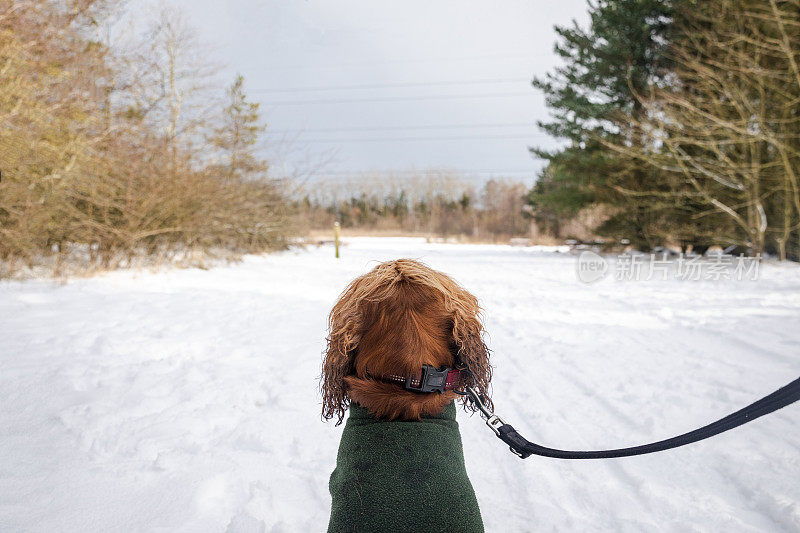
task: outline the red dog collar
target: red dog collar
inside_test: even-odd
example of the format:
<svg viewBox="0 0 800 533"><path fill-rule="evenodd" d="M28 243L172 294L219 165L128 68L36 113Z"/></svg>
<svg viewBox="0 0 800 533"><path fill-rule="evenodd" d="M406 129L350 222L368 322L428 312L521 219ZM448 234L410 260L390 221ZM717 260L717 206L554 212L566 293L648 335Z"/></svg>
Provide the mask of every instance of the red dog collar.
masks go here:
<svg viewBox="0 0 800 533"><path fill-rule="evenodd" d="M398 383L403 384L405 389L417 392L432 392L437 391L441 393L458 388L464 384L467 372L461 370L445 367L438 369L430 365L423 365L421 370L410 376L404 376L392 374L377 376L381 379Z"/></svg>

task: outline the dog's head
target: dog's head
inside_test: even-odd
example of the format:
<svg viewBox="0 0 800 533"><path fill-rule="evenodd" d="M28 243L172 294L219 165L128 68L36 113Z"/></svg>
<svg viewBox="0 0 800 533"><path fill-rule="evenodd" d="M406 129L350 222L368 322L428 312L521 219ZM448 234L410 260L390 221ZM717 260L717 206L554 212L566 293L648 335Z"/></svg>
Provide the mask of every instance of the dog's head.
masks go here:
<svg viewBox="0 0 800 533"><path fill-rule="evenodd" d="M417 419L425 414L437 414L457 396L452 392L415 393L404 389L401 385L383 382L369 377L390 374L411 375L425 364L437 367L448 366L468 369L472 376L468 381L491 404L488 394L491 371L488 348L484 345L480 309L477 299L448 276L414 260L401 259L382 263L369 272L352 281L338 299L329 316L329 333L321 380L324 419L338 418L340 424L352 399L380 418L393 419Z"/></svg>

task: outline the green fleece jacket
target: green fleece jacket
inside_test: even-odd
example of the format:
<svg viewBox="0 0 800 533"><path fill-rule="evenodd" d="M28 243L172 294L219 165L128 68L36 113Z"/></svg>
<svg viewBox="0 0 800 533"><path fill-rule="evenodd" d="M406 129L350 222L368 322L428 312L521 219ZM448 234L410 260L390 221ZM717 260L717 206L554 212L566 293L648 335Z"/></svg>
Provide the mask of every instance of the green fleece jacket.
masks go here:
<svg viewBox="0 0 800 533"><path fill-rule="evenodd" d="M363 408L355 404L351 405L338 452L337 465L330 478L329 488L333 498L328 533L351 532L483 532L484 528L474 491L466 473L455 405L451 403L437 417L426 417L419 421L383 421L375 419Z"/></svg>

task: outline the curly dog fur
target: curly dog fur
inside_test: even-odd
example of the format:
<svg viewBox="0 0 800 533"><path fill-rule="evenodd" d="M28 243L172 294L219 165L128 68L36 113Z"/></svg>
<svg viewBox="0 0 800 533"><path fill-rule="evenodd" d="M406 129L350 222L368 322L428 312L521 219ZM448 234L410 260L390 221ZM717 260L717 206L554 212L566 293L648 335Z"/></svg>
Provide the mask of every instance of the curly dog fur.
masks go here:
<svg viewBox="0 0 800 533"><path fill-rule="evenodd" d="M377 418L389 420L418 420L424 415L438 415L457 395L451 391L444 393L418 393L406 390L400 385L373 378L388 374L411 375L426 364L438 367L448 366L468 369L472 376L470 384L490 402L488 391L491 375L488 350L484 342L480 307L476 298L448 276L412 259L399 259L382 263L369 272L353 280L342 293L329 315L329 333L321 380L323 403L322 416L326 419L337 418L337 424L341 422L351 401L358 403Z"/></svg>

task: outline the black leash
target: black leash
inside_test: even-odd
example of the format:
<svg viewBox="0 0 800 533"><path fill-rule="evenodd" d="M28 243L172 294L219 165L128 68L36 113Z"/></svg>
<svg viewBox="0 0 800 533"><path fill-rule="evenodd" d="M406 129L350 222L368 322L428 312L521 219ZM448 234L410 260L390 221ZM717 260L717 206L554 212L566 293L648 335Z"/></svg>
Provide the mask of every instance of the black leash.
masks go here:
<svg viewBox="0 0 800 533"><path fill-rule="evenodd" d="M711 437L742 425L800 400L800 377L792 382L767 396L736 412L708 425L678 436L644 445L618 449L591 451L570 451L548 448L526 440L516 430L487 408L476 391L470 387L466 387L464 394L479 409L486 420L486 423L501 440L507 444L512 452L524 459L531 455L563 459L595 459L624 457L658 452L690 444Z"/></svg>

